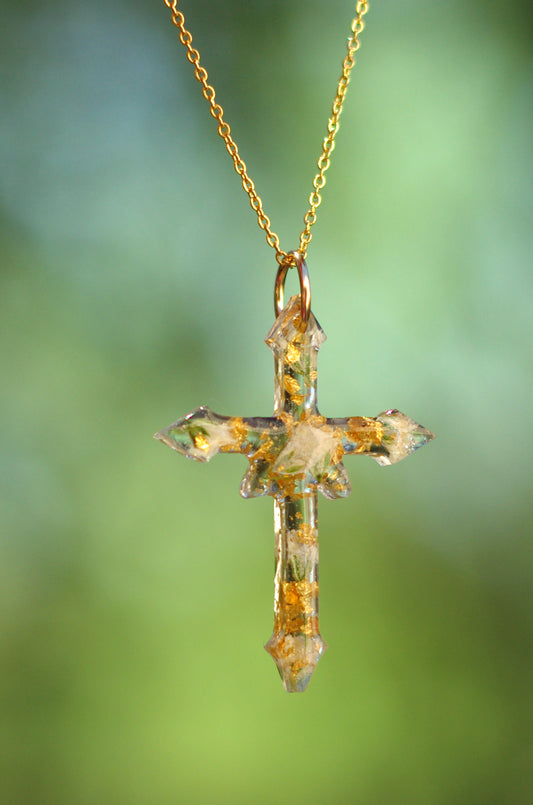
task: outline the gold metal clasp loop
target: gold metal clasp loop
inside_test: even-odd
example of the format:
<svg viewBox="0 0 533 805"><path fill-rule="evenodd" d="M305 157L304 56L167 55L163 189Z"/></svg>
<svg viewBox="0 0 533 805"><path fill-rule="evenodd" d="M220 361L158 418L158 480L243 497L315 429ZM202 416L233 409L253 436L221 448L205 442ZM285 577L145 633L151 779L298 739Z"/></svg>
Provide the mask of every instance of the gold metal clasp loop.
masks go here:
<svg viewBox="0 0 533 805"><path fill-rule="evenodd" d="M284 307L284 286L287 273L289 268L296 267L299 275L302 330L305 330L309 320L311 309L311 291L309 275L305 260L299 251L287 252L287 260L282 263L278 269L275 281L274 294L274 308L276 317L280 315Z"/></svg>

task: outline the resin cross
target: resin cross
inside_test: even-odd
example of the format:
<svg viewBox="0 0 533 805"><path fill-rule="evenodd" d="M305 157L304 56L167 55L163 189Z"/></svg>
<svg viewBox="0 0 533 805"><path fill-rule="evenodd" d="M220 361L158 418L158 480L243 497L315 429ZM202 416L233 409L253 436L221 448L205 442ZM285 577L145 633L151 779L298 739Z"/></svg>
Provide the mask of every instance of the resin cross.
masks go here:
<svg viewBox="0 0 533 805"><path fill-rule="evenodd" d="M248 457L249 467L242 481L240 491L245 498L269 495L274 497L276 545L274 628L272 636L265 647L276 663L286 690L292 692L304 691L326 645L320 634L318 615L318 544L317 491L331 499L347 496L352 489L341 458L346 454L369 455L382 466L396 463L433 438L432 433L397 410L389 410L374 418L358 416L339 419L326 419L317 409L317 353L326 336L311 312L307 327L302 332L299 296L293 296L280 314L266 339L275 359L275 410L272 418L251 418L219 416L206 407L201 407L156 434L156 438L189 458L207 462L218 452L240 453Z"/></svg>

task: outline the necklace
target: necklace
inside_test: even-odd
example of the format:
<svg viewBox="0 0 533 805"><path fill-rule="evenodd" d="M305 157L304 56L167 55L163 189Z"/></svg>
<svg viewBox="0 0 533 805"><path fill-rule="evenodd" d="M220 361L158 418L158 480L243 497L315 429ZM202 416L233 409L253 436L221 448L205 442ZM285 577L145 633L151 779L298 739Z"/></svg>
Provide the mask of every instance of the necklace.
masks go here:
<svg viewBox="0 0 533 805"><path fill-rule="evenodd" d="M188 458L206 462L218 453L242 453L250 462L239 491L246 499L270 494L274 500L276 560L273 634L265 647L275 661L287 692L304 692L318 661L327 647L320 633L318 615L318 531L317 504L318 490L328 499L346 497L352 489L341 458L348 454L368 455L384 466L394 464L434 438L431 432L394 408L373 417L357 416L333 419L322 416L317 409L317 353L326 336L311 311L311 289L306 263L307 251L334 145L340 117L368 6L367 0L357 2L346 53L315 177L297 250L283 252L235 142L196 49L192 45L192 35L185 27L184 15L177 9L178 0L164 0L195 73L235 168L269 246L274 249L278 266L274 289L274 303L276 319L265 340L275 358L275 406L272 418L221 417L204 405L155 434L156 438ZM301 291L284 304L284 287L287 271L296 267Z"/></svg>

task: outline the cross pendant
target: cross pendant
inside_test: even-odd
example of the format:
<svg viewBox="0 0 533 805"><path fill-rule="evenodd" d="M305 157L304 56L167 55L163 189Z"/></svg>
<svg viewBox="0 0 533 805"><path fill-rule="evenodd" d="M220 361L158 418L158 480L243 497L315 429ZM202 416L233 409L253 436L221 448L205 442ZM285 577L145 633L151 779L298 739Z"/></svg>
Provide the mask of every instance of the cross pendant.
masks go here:
<svg viewBox="0 0 533 805"><path fill-rule="evenodd" d="M317 409L317 353L326 336L311 312L306 329L301 326L300 296L293 296L280 313L266 339L275 361L275 410L272 418L249 418L220 416L203 406L156 434L156 438L189 458L207 462L218 452L242 453L248 458L249 467L241 483L240 493L245 498L269 495L274 498L276 549L274 628L272 636L265 647L275 661L286 691L304 692L326 645L319 632L318 605L319 598L317 496L318 490L329 499L346 497L352 489L341 458L346 454L367 454L383 466L396 463L435 437L431 432L397 410L389 410L374 418L361 416L333 419L324 418Z"/></svg>

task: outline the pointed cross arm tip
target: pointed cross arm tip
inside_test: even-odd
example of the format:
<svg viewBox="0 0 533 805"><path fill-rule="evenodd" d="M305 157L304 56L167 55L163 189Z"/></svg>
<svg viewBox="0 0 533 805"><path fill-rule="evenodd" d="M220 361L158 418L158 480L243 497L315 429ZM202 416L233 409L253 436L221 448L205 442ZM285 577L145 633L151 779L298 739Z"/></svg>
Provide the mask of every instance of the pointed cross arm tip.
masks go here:
<svg viewBox="0 0 533 805"><path fill-rule="evenodd" d="M363 454L375 459L382 466L388 466L400 461L435 438L434 434L426 428L396 409L390 409L381 413L376 417L356 417L328 420L338 428L341 434L343 454Z"/></svg>
<svg viewBox="0 0 533 805"><path fill-rule="evenodd" d="M188 458L203 462L209 461L219 452L227 453L232 452L248 455L256 450L267 433L285 428L283 423L266 418L243 418L218 415L206 406L201 406L154 435L156 439Z"/></svg>

